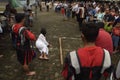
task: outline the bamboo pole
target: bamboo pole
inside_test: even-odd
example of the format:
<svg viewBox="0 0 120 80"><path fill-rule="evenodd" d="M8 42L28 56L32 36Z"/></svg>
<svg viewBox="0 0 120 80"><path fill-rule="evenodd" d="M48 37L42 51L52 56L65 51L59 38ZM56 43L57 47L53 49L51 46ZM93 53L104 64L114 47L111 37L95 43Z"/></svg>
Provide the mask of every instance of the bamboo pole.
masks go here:
<svg viewBox="0 0 120 80"><path fill-rule="evenodd" d="M60 49L60 61L62 66L63 64L63 59L62 48L62 41L61 43L62 39L60 38L59 37L59 41Z"/></svg>

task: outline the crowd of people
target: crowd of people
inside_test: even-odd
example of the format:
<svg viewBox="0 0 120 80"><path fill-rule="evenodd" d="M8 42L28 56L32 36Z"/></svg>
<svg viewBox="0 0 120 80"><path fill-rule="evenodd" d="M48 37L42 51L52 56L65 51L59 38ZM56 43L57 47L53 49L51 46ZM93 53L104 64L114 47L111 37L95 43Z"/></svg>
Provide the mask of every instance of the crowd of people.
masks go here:
<svg viewBox="0 0 120 80"><path fill-rule="evenodd" d="M55 12L59 12L60 13L65 17L68 19L71 17L72 18L76 18L76 22L77 21L79 25L79 28L81 31L82 23L90 22L93 21L95 23L99 22L103 22L105 24L101 26L106 31L112 36L113 45L114 49L113 53L115 53L119 51L118 47L119 43L120 39L119 41L120 32L119 28L120 24L119 25L120 21L120 5L119 5L120 3L110 2L104 3L104 4L100 2L79 2L67 3L63 3L57 2L55 6Z"/></svg>
<svg viewBox="0 0 120 80"><path fill-rule="evenodd" d="M111 62L111 57L112 55L120 52L120 47L119 49L120 43L120 7L119 3L113 3L109 2L109 3L91 2L84 2L62 3L58 2L54 4L54 8L55 12L60 13L66 18L69 20L71 18L75 18L79 25L79 28L81 32L81 37L84 44L84 46L76 51L73 51L66 55L64 67L62 73L63 77L67 80L80 80L78 79L85 80L100 80L102 74L104 74L106 78L107 77L112 75L110 74L114 74L112 76L117 79L120 78L120 71L119 67L120 65L119 63L116 72ZM47 41L45 36L47 32L46 33L46 29L42 28L39 36L36 40L35 34L33 34L31 30L30 31L29 26L32 26L33 22L33 17L31 4L30 6L28 1L27 3L23 8L24 13L17 13L16 9L12 8L9 3L7 6L6 4L6 8L3 14L7 19L6 19L9 25L11 26L10 29L11 34L12 38L13 46L15 48L17 55L17 59L22 66L26 74L31 76L36 74L35 71L30 71L28 66L31 61L36 57L36 52L35 52L31 43L35 41L36 48L38 49L41 55L40 55L39 59L49 60L48 56L49 52L49 48L50 44ZM49 11L49 6L47 1L46 4L46 10ZM14 23L10 24L9 23L11 23L11 19L15 21ZM0 33L3 33L1 26L0 27ZM11 16L14 15L14 17Z"/></svg>

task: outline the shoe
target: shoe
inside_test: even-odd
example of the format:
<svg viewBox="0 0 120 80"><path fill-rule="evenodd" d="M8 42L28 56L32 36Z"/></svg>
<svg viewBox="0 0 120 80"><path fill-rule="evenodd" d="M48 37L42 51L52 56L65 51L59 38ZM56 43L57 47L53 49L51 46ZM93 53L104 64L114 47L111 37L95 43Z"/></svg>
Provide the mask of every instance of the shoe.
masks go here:
<svg viewBox="0 0 120 80"><path fill-rule="evenodd" d="M48 60L50 59L46 56L44 56L44 60Z"/></svg>
<svg viewBox="0 0 120 80"><path fill-rule="evenodd" d="M40 56L39 59L44 59L44 57L42 56Z"/></svg>
<svg viewBox="0 0 120 80"><path fill-rule="evenodd" d="M32 76L36 74L36 72L34 71L32 71L25 74L28 76Z"/></svg>
<svg viewBox="0 0 120 80"><path fill-rule="evenodd" d="M4 55L0 55L0 58L4 57L2 56Z"/></svg>

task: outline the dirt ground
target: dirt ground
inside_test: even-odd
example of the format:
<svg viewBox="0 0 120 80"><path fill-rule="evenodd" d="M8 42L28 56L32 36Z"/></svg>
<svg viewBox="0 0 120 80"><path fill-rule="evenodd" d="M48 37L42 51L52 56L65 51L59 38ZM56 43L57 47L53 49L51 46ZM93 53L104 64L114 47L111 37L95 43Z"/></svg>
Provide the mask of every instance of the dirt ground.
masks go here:
<svg viewBox="0 0 120 80"><path fill-rule="evenodd" d="M9 35L10 34L5 34L4 39L0 40L0 56L1 54L4 56L0 57L0 80L63 80L63 78L61 76L62 67L63 67L60 63L60 50L59 39L61 36L62 40L63 58L65 57L66 53L70 52L68 51L76 50L80 47L81 47L83 43L82 42L80 36L80 34L78 26L76 21L74 20L76 19L71 19L67 21L63 19L63 16L58 13L56 13L52 10L48 12L47 12L44 10L43 12L39 12L39 10L36 18L34 18L34 27L31 28L31 29L35 34L37 38L40 33L41 26L47 29L47 36L46 34L47 39L50 43L52 45L49 50L49 61L40 60L37 58L41 55L40 54L37 49L35 49L37 54L37 56L32 62L30 65L30 67L31 69L36 71L37 74L34 76L26 76L23 71L22 67L18 62L16 58L16 53L14 49L12 48L11 41ZM114 55L113 62L115 65L118 60L119 55Z"/></svg>

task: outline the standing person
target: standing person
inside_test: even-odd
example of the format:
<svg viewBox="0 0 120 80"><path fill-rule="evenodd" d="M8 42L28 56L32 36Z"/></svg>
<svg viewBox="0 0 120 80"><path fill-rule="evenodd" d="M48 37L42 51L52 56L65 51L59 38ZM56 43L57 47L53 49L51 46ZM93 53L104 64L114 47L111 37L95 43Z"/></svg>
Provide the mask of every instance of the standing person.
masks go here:
<svg viewBox="0 0 120 80"><path fill-rule="evenodd" d="M38 58L43 59L49 60L47 59L50 59L46 56L48 56L48 50L49 52L48 46L49 48L49 43L47 41L45 36L46 34L47 33L45 28L42 28L40 32L40 34L36 42L36 46L40 52L41 54L42 55Z"/></svg>
<svg viewBox="0 0 120 80"><path fill-rule="evenodd" d="M33 25L33 16L32 9L29 13L29 24L31 28Z"/></svg>
<svg viewBox="0 0 120 80"><path fill-rule="evenodd" d="M113 50L113 45L112 38L110 34L104 30L104 23L102 22L98 22L97 24L99 28L99 33L97 37L95 42L96 46L102 47L103 48L109 51L112 56Z"/></svg>
<svg viewBox="0 0 120 80"><path fill-rule="evenodd" d="M5 32L9 32L10 30L9 24L12 24L10 23L11 21L11 14L12 6L9 2L6 6L4 11L3 14L6 18L6 20L4 20L5 24L4 23L5 26L3 30Z"/></svg>
<svg viewBox="0 0 120 80"><path fill-rule="evenodd" d="M113 11L112 14L109 9L110 8L106 8L104 18L103 17L105 23L106 22L111 22L112 20L112 23L115 19Z"/></svg>
<svg viewBox="0 0 120 80"><path fill-rule="evenodd" d="M61 8L61 13L63 16L64 19L65 17L65 9L63 5Z"/></svg>
<svg viewBox="0 0 120 80"><path fill-rule="evenodd" d="M17 14L16 14L15 18L16 22L17 23L13 25L12 30L14 34L14 40L16 44L17 59L23 67L24 71L25 71L26 75L31 75L29 76L34 75L35 75L35 71L30 71L29 67L28 66L28 65L32 60L35 56L35 52L31 49L30 45L30 41L32 41L36 40L35 35L25 27L24 26L25 19L25 15L21 13Z"/></svg>
<svg viewBox="0 0 120 80"><path fill-rule="evenodd" d="M12 7L10 3L8 3L5 8L4 13L3 13L5 17L9 18L10 16L11 11Z"/></svg>
<svg viewBox="0 0 120 80"><path fill-rule="evenodd" d="M71 13L71 5L69 3L68 6L66 9L66 14L67 20L69 20Z"/></svg>
<svg viewBox="0 0 120 80"><path fill-rule="evenodd" d="M105 71L107 68L108 72L111 65L111 60L109 52L105 49L100 48L102 47L97 47L95 44L95 42L99 32L99 30L95 24L93 23L88 23L84 25L85 26L81 28L82 32L81 36L84 43L84 47L83 48L79 48L77 51L73 51L68 54L65 59L65 63L62 73L63 77L64 75L65 80L100 80L101 76Z"/></svg>
<svg viewBox="0 0 120 80"><path fill-rule="evenodd" d="M47 2L46 5L47 12L49 12L49 2Z"/></svg>
<svg viewBox="0 0 120 80"><path fill-rule="evenodd" d="M72 18L74 18L76 14L75 12L77 7L76 8L76 3L73 3L72 8Z"/></svg>
<svg viewBox="0 0 120 80"><path fill-rule="evenodd" d="M101 21L102 23L104 15L105 14L103 14L101 9L99 9L95 15L97 19L97 21Z"/></svg>
<svg viewBox="0 0 120 80"><path fill-rule="evenodd" d="M114 49L114 52L112 53L116 53L119 52L118 47L119 47L118 43L119 45L120 33L120 21L119 24L118 22L112 30L112 37Z"/></svg>
<svg viewBox="0 0 120 80"><path fill-rule="evenodd" d="M30 19L29 21L30 11L32 11L32 6L30 4L29 0L28 0L26 5L23 7L23 11L24 11L26 17L25 24L26 27L29 27Z"/></svg>
<svg viewBox="0 0 120 80"><path fill-rule="evenodd" d="M118 12L116 12L115 16L115 20L113 26L113 27L118 23L120 22L120 13Z"/></svg>
<svg viewBox="0 0 120 80"><path fill-rule="evenodd" d="M79 29L81 29L83 21L85 17L85 9L83 5L84 4L79 4L79 8L77 13L79 26Z"/></svg>

